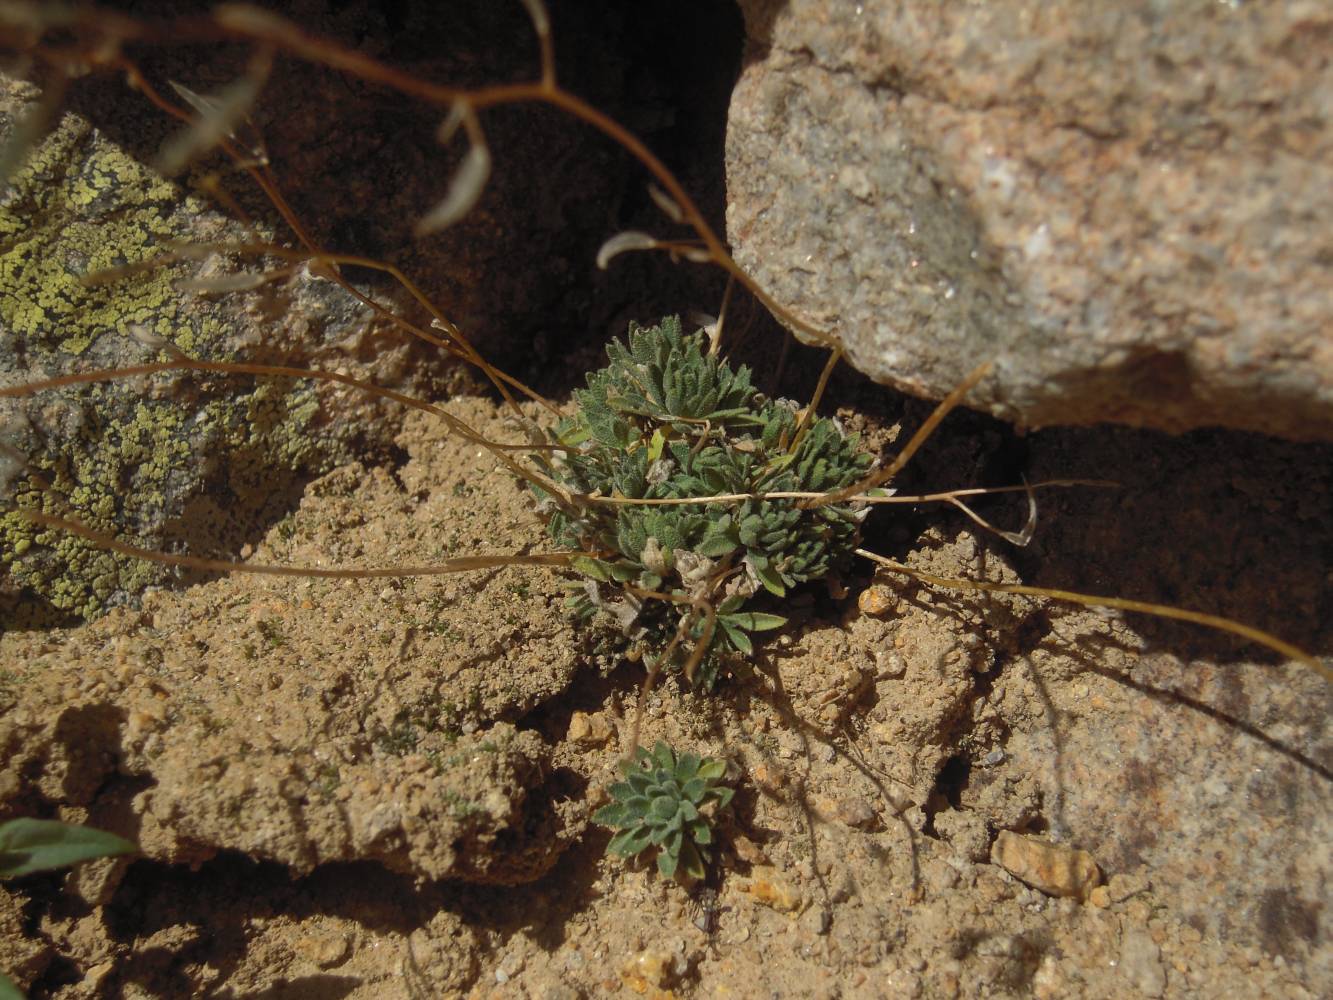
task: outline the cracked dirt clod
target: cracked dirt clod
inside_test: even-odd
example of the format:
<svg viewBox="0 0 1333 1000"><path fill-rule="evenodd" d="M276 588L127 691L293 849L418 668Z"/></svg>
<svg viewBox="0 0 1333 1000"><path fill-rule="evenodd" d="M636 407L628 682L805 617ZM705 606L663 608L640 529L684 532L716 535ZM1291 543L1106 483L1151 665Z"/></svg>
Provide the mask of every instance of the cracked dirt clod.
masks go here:
<svg viewBox="0 0 1333 1000"><path fill-rule="evenodd" d="M420 877L512 883L531 880L547 870L575 832L548 802L549 749L539 736L496 719L516 717L568 683L575 662L571 638L564 658L529 653L542 636L568 635L552 574L500 570L486 591L474 580L432 580L379 585L270 580L243 574L197 588L180 604L149 595L141 612L116 612L65 641L46 639L39 653L23 649L24 636L5 639L18 670L18 704L0 719L6 797L97 807L119 784L140 824L136 838L149 858L194 865L230 849L304 873L333 861L369 860ZM320 511L286 539L282 527L256 561L319 562L314 552L379 564L421 561L413 528L436 519L431 502L414 500L384 475L344 469L312 487L308 502ZM506 476L490 482L494 466L459 438L423 441L446 481L427 479L416 464L401 473L413 489L450 497L454 487L481 489L511 505L502 528L479 516L439 517L434 544L438 552L513 551L525 541L524 495ZM477 629L479 612L512 595L507 588L520 588L531 599ZM370 646L357 649L350 632L367 619L378 623ZM390 532L375 514L388 506L411 515ZM369 518L370 526L336 541L323 535ZM495 436L504 433L493 410L473 406Z"/></svg>

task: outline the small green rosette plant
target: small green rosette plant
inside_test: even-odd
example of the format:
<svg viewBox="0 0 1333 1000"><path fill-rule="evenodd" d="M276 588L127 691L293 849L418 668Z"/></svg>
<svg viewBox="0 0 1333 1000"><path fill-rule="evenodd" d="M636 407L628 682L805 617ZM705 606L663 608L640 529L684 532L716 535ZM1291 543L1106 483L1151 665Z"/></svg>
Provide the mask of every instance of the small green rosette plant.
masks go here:
<svg viewBox="0 0 1333 1000"><path fill-rule="evenodd" d="M671 748L659 740L652 752L637 747L634 760L622 763L624 781L615 783L609 790L614 801L599 810L593 820L618 831L608 845L609 852L632 858L653 847L657 847L657 868L662 875L682 882L704 878L706 862L711 861L713 838L711 815L730 804L734 790L719 784L726 768L725 762L688 752L677 758Z"/></svg>
<svg viewBox="0 0 1333 1000"><path fill-rule="evenodd" d="M754 606L764 598L784 598L792 587L833 574L851 559L867 507L855 501L805 508L794 497L769 497L769 493L824 493L850 486L865 476L873 461L857 440L827 418L803 419L797 404L766 398L754 388L747 367L733 368L708 352L703 333L685 334L678 319L670 316L653 328L631 324L627 342L614 341L607 347L609 366L587 376L587 388L574 393L578 411L556 428L544 470L576 499L567 504L538 489L550 537L562 546L591 553L572 562L585 579L568 604L581 619L606 612L647 656L671 649L666 667L684 667L700 644L697 674L688 678L710 689L728 660L753 653L751 634L780 628L787 619ZM712 629L696 609L704 602L716 611ZM669 595L669 599L644 599L643 594ZM611 505L586 498L617 498Z"/></svg>

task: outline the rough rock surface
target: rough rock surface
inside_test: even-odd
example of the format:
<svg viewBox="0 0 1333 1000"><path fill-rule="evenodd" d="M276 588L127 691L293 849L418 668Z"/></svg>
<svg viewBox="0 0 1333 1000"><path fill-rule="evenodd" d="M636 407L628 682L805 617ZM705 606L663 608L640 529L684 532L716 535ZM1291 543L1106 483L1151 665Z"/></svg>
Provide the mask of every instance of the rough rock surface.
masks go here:
<svg viewBox="0 0 1333 1000"><path fill-rule="evenodd" d="M781 304L842 338L853 364L880 382L939 399L986 359L996 370L971 396L999 417L1027 425L1113 421L1172 430L1219 424L1304 439L1333 437L1333 131L1333 64L1326 56L1333 15L1326 3L1258 4L1189 2L1116 4L936 3L745 0L750 56L733 96L727 149L728 229L738 260Z"/></svg>
<svg viewBox="0 0 1333 1000"><path fill-rule="evenodd" d="M182 184L167 180L137 161L79 114L63 113L10 182L0 212L0 383L11 387L47 378L167 360L155 342L204 361L245 361L303 367L324 365L391 382L401 372L405 351L400 345L359 364L356 353L374 336L373 312L340 288L302 268L269 286L228 294L189 291L178 283L264 272L275 264L218 255L125 274L119 280L88 283L89 276L153 260L172 243L240 242L253 237ZM122 540L160 551L195 537L198 553L230 554L294 501L302 481L365 448L389 408L363 393L307 381L169 373L148 378L108 380L63 393L0 400L0 440L14 452L0 456L0 488L24 507L79 521L99 532L123 531ZM170 575L163 567L100 550L83 539L50 532L7 510L0 517L0 550L6 575L0 582L0 618L13 622L96 614ZM38 100L36 88L19 80L0 83L0 132L9 133Z"/></svg>

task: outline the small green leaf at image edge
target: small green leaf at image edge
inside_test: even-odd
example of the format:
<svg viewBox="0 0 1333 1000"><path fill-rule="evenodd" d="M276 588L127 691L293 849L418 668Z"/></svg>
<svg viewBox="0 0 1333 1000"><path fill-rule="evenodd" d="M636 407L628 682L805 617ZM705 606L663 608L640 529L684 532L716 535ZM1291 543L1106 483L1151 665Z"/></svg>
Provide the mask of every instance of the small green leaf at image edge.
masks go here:
<svg viewBox="0 0 1333 1000"><path fill-rule="evenodd" d="M129 841L104 831L48 820L21 818L0 824L0 877L12 878L69 866L92 859L136 852L137 848Z"/></svg>

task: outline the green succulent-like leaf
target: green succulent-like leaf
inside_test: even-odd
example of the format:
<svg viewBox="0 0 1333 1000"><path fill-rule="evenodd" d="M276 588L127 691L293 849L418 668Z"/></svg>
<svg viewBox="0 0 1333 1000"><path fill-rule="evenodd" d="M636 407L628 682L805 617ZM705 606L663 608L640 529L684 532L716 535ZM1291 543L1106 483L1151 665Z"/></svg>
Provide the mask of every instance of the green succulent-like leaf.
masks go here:
<svg viewBox="0 0 1333 1000"><path fill-rule="evenodd" d="M663 741L659 741L655 744L650 758L656 766L663 771L670 773L674 772L675 762L675 757L670 747Z"/></svg>
<svg viewBox="0 0 1333 1000"><path fill-rule="evenodd" d="M719 617L718 622L731 645L739 652L750 656L753 652L753 644L747 634L726 619Z"/></svg>
<svg viewBox="0 0 1333 1000"><path fill-rule="evenodd" d="M758 612L737 612L726 616L727 622L748 632L773 630L785 626L788 622L787 618L776 615Z"/></svg>
<svg viewBox="0 0 1333 1000"><path fill-rule="evenodd" d="M766 557L758 556L752 559L751 564L757 577L764 588L775 596L782 597L786 595L786 586L780 573L773 568Z"/></svg>
<svg viewBox="0 0 1333 1000"><path fill-rule="evenodd" d="M572 567L584 575L602 582L610 582L612 578L610 565L603 560L580 556L576 556L571 561Z"/></svg>
<svg viewBox="0 0 1333 1000"><path fill-rule="evenodd" d="M688 782L697 775L702 759L698 754L691 752L686 752L677 759L674 775L676 780L683 783Z"/></svg>
<svg viewBox="0 0 1333 1000"><path fill-rule="evenodd" d="M652 844L652 831L644 827L632 827L615 835L608 845L608 851L626 857L635 857Z"/></svg>
<svg viewBox="0 0 1333 1000"><path fill-rule="evenodd" d="M609 827L616 828L629 825L639 813L635 810L629 807L624 803L613 803L599 809L593 815L593 821Z"/></svg>
<svg viewBox="0 0 1333 1000"><path fill-rule="evenodd" d="M37 872L58 869L96 858L132 853L137 850L134 844L116 835L99 830L56 821L19 818L0 824L0 877L18 877Z"/></svg>
<svg viewBox="0 0 1333 1000"><path fill-rule="evenodd" d="M706 873L701 855L693 842L687 841L683 845L676 866L684 871L689 878L697 880L703 878Z"/></svg>
<svg viewBox="0 0 1333 1000"><path fill-rule="evenodd" d="M705 759L701 764L697 773L699 777L703 778L711 783L716 781L724 776L726 768L726 762L716 759Z"/></svg>

